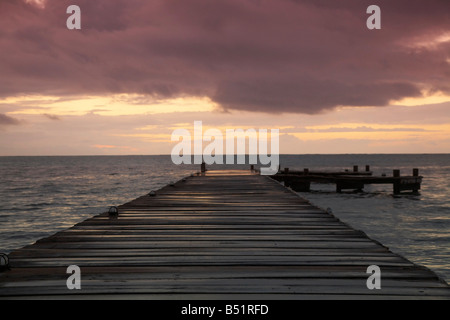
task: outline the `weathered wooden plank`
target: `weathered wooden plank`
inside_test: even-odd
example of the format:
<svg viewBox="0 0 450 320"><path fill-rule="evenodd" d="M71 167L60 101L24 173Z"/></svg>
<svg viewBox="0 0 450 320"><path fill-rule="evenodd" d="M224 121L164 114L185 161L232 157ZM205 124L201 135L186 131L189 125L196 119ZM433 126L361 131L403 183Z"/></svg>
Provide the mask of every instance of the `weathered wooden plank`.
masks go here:
<svg viewBox="0 0 450 320"><path fill-rule="evenodd" d="M178 279L174 281L170 279L163 279L159 278L149 279L118 280L110 279L91 279L86 276L82 284L90 289L99 289L104 288L109 290L124 287L133 290L137 288L158 288L171 287L175 285L181 290L187 290L190 285L194 285L200 280L204 280L208 287L214 286L241 287L257 286L262 289L273 289L283 287L297 287L297 293L300 292L310 291L309 286L322 286L320 293L333 293L339 287L344 289L361 287L360 293L370 294L364 289L366 279L362 278L318 279L305 278L283 279L272 278L268 279L257 278L249 279L221 279L217 278L213 279ZM429 281L387 280L382 283L384 288L388 294L398 293L405 294L409 291L420 290L427 290L444 293L446 288L445 284ZM13 282L9 283L3 288L11 292L18 291L31 284L35 287L41 287L52 288L61 292L68 291L64 288L65 282L64 278L52 280L33 280L22 282Z"/></svg>
<svg viewBox="0 0 450 320"><path fill-rule="evenodd" d="M112 249L96 249L86 250L74 249L70 250L66 249L46 249L35 248L31 249L23 249L14 253L11 257L15 259L42 258L79 257L124 257L157 256L172 256L178 254L185 254L184 248L165 248L165 250L157 249L132 249L120 251ZM305 249L301 250L280 248L269 249L263 248L242 248L238 251L234 249L222 249L219 251L215 248L192 248L189 253L190 256L199 256L203 255L216 256L220 255L225 256L240 255L244 256L253 255L275 255L298 256L336 256L345 257L349 256L368 257L392 257L392 254L386 250L368 250L364 252L348 249L336 249L327 251L323 250L319 252L312 250Z"/></svg>
<svg viewBox="0 0 450 320"><path fill-rule="evenodd" d="M318 266L311 268L308 266L283 266L185 266L181 267L165 266L134 266L120 267L116 266L104 267L83 267L83 273L87 279L107 279L119 281L125 280L174 279L182 278L191 279L200 279L221 278L239 279L256 278L262 279L269 278L289 278L338 279L349 278L354 279L356 278L367 279L366 268L359 266ZM437 277L424 268L417 268L417 266L403 267L393 267L385 266L383 269L383 279L402 279L412 281L428 281L433 284L442 282L436 281ZM66 268L62 267L53 267L47 268L43 267L41 268L25 268L21 269L20 277L14 273L7 276L10 282L29 280L36 280L36 275L42 280L66 279Z"/></svg>
<svg viewBox="0 0 450 320"><path fill-rule="evenodd" d="M135 229L128 227L110 229L110 225L106 226L94 226L82 228L73 228L65 231L65 234L70 235L87 235L94 234L125 235L129 234L134 235L144 234L151 235L159 234L164 235L188 235L201 233L204 235L256 235L260 234L265 235L318 235L322 234L327 235L354 235L361 236L361 233L356 231L340 228L332 229L330 228L325 230L310 228L274 228L268 227L264 229L256 228L242 228L238 229L230 228L213 228L215 227L205 228L200 227L182 228L179 229L167 226L160 228L157 226L149 226L144 229Z"/></svg>
<svg viewBox="0 0 450 320"><path fill-rule="evenodd" d="M84 300L88 299L97 300L151 300L181 301L196 300L224 301L249 300L257 301L272 300L288 301L309 300L392 300L448 300L441 295L437 296L412 295L373 295L369 297L365 295L355 295L343 293L333 295L329 294L295 294L283 293L279 294L269 293L248 294L234 293L229 294L219 293L215 294L211 293L182 293L178 294L172 293L158 293L154 294L144 293L126 293L116 292L111 294L103 293L91 294L87 296L75 293L67 294L68 293L51 295L46 294L39 295L39 299L46 300L60 300L64 299L77 300ZM32 295L27 296L23 295L19 297L22 300L33 300L37 298ZM3 297L4 300L12 300L17 299L17 297Z"/></svg>
<svg viewBox="0 0 450 320"><path fill-rule="evenodd" d="M258 287L263 290L279 290L284 287L295 288L297 292L311 292L312 287L321 287L319 292L324 293L333 293L341 288L345 290L349 287L353 289L359 288L359 293L370 294L374 294L365 288L366 279L361 277L353 279L348 278L334 279L319 279L303 278L285 279L287 278L275 279L271 278L267 279L258 278L246 279L222 279L218 278L206 279L201 286L210 288L215 286L219 291L221 287L228 288L241 287L244 293L248 287ZM164 289L176 286L180 290L189 290L190 286L200 286L197 279L166 279L157 278L143 280L139 279L114 281L113 279L84 279L84 286L94 289L98 289L103 288L111 290L122 287L127 287L129 290L151 288ZM388 279L383 282L386 293L406 294L415 290L430 290L429 294L436 292L445 292L446 287L445 284L435 282L427 281L392 280ZM66 291L64 278L52 280L38 280L23 282L16 281L3 287L12 290L20 290L21 288L28 287L30 282L35 287L44 287L58 289L61 291Z"/></svg>
<svg viewBox="0 0 450 320"><path fill-rule="evenodd" d="M340 233L349 233L360 232L355 230L349 230L346 225L299 225L295 226L287 225L253 225L249 224L241 225L218 225L212 224L204 225L198 224L194 225L162 224L155 225L153 224L114 224L96 224L80 223L74 227L64 231L66 232L101 231L121 232L122 231L126 232L130 231L143 232L152 232L165 231L182 232L191 230L195 231L200 230L207 232L225 232L229 231L234 232L267 232L271 231L276 232L292 232L294 231L303 233L314 232L327 234Z"/></svg>
<svg viewBox="0 0 450 320"><path fill-rule="evenodd" d="M93 294L112 294L125 292L130 294L151 292L157 294L170 293L197 294L208 293L212 294L235 293L245 294L264 293L277 295L278 294L309 295L316 294L340 295L344 292L350 292L355 295L363 295L367 297L378 296L392 295L411 296L409 297L421 296L444 297L449 288L421 287L414 287L406 286L405 283L398 283L399 287L385 287L382 291L378 290L367 290L364 280L352 285L343 286L342 283L351 282L348 280L336 283L328 281L325 285L320 285L306 284L304 285L292 283L282 284L281 280L277 279L273 282L266 279L263 285L261 280L257 280L257 283L247 282L230 283L229 278L222 281L215 281L209 280L206 282L198 281L188 281L178 280L176 283L168 281L151 281L141 284L122 282L104 282L105 286L85 285L83 289ZM64 288L65 281L61 280L56 286L43 286L42 282L31 282L31 284L38 285L30 287L26 286L22 287L4 288L6 294L11 295L23 295L38 294L43 290L48 294L67 294L71 293L75 295L80 294L79 292L71 292Z"/></svg>
<svg viewBox="0 0 450 320"><path fill-rule="evenodd" d="M307 249L328 249L345 248L358 250L373 249L379 248L379 245L370 241L361 242L343 241L274 241L270 240L266 241L247 241L243 240L239 241L227 240L219 241L201 240L179 241L175 238L171 241L129 241L125 242L117 241L109 241L106 237L103 241L93 242L85 242L81 241L73 242L62 242L40 241L35 245L44 248L84 248L88 249L95 248L112 248L116 249L145 248L183 248L185 249L199 247L219 248L286 248Z"/></svg>
<svg viewBox="0 0 450 320"><path fill-rule="evenodd" d="M305 210L299 211L284 211L272 210L268 212L262 211L245 211L238 209L231 211L209 211L203 210L187 211L160 211L142 210L138 211L134 210L120 210L120 216L117 218L124 218L133 217L138 218L164 216L164 217L171 216L175 217L180 216L187 216L191 215L200 216L209 216L218 217L222 216L233 217L240 217L244 214L249 217L257 216L255 217L280 218L285 217L308 218L312 218L316 217L321 218L333 218L322 211ZM106 217L104 216L99 216L98 218Z"/></svg>
<svg viewBox="0 0 450 320"><path fill-rule="evenodd" d="M268 226L266 225L274 226L278 225L295 226L322 226L320 225L336 226L336 222L332 219L301 219L280 219L280 221L271 221L267 219L249 218L244 218L237 220L222 218L218 219L208 218L192 218L187 217L176 219L169 219L159 218L152 218L142 219L136 218L109 220L105 220L97 219L88 221L81 225L106 225L104 224L115 225L149 224L158 225L166 225L170 223L181 225L215 225L219 224L224 225L253 225L258 224Z"/></svg>
<svg viewBox="0 0 450 320"><path fill-rule="evenodd" d="M244 266L249 265L272 266L280 265L311 266L320 266L357 265L362 266L377 265L381 267L388 266L400 266L404 267L413 265L412 263L399 258L391 257L361 257L347 256L343 257L329 256L313 256L309 257L305 256L244 256L243 255L237 256L227 255L189 256L177 255L179 256L127 257L121 257L117 259L111 259L111 257L100 258L96 257L74 257L70 258L60 257L58 259L50 258L35 258L17 259L11 264L12 268L62 266L77 265L81 267L90 266L143 266L147 265L158 266L177 266L220 265L224 266L233 265L239 265Z"/></svg>
<svg viewBox="0 0 450 320"><path fill-rule="evenodd" d="M325 241L334 242L338 241L343 242L370 242L370 240L355 236L354 237L329 235L313 235L309 236L293 235L292 236L282 235L275 236L271 235L264 236L260 235L204 235L200 234L194 235L181 235L176 237L177 241L197 241L201 240L208 241L268 241ZM169 241L174 240L174 236L154 235L135 235L131 236L123 235L83 235L67 235L47 238L45 241L56 242L99 242L106 240L110 242L117 241L121 242L128 241Z"/></svg>

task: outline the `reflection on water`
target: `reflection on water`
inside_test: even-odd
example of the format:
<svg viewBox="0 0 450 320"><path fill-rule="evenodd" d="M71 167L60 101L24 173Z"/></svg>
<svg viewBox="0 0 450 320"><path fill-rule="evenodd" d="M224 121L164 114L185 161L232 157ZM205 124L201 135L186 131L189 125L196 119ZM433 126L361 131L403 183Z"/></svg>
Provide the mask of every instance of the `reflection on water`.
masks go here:
<svg viewBox="0 0 450 320"><path fill-rule="evenodd" d="M110 206L122 204L199 170L197 165L174 166L168 156L104 156L100 157L0 157L0 252L8 252L73 225L89 217L106 211ZM334 185L312 184L313 192L300 194L322 208L331 208L336 216L353 227L362 230L394 251L417 263L430 267L448 281L450 280L450 172L450 155L293 155L280 157L281 168L340 171L358 165L362 168L369 164L375 175L392 174L393 169L400 169L403 175L410 175L413 168L419 168L424 180L420 194L392 196L392 185L377 185L365 187L364 192L336 194ZM215 165L210 169L248 169L249 165Z"/></svg>

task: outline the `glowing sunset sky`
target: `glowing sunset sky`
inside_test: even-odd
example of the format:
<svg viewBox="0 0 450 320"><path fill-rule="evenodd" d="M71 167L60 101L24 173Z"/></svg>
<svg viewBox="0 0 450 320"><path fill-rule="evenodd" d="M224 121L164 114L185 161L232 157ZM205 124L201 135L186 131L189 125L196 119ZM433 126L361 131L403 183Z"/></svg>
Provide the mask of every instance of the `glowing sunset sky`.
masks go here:
<svg viewBox="0 0 450 320"><path fill-rule="evenodd" d="M171 132L178 128L192 129L195 120L203 121L204 129L217 128L224 131L228 128L280 129L280 153L448 153L450 149L450 0L339 0L69 0L0 0L0 155L171 154ZM81 8L82 30L66 29L67 7L73 3ZM368 30L366 8L373 3L381 8L381 30Z"/></svg>

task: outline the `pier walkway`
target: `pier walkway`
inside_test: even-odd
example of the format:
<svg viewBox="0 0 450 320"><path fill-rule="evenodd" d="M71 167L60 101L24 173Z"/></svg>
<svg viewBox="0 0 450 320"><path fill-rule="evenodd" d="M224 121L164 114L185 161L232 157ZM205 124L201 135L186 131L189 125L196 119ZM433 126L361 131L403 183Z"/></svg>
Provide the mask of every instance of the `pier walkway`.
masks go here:
<svg viewBox="0 0 450 320"><path fill-rule="evenodd" d="M314 206L269 177L245 171L207 171L206 174L186 178L159 190L153 196L145 195L119 207L118 215L101 214L10 254L11 270L0 273L0 299L22 298L143 299L417 299L450 299L450 287L431 271L395 254L381 244L368 238L364 233L353 229L330 214ZM68 290L66 283L69 275L66 268L71 265L78 265L81 271L81 290ZM371 274L366 273L369 265L377 265L381 271L381 289L368 290L366 282Z"/></svg>

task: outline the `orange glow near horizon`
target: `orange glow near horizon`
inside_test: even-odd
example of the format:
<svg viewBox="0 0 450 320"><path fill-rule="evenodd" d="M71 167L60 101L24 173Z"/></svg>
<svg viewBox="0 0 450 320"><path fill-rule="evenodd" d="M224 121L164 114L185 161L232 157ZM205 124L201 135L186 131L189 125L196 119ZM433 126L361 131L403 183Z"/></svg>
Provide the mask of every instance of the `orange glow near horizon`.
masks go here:
<svg viewBox="0 0 450 320"><path fill-rule="evenodd" d="M423 97L410 98L406 98L399 100L395 101L391 101L391 105L408 106L415 106L426 105L442 103L450 101L450 95L446 95L440 92L439 93L435 93L431 95L427 94L428 93L423 93Z"/></svg>
<svg viewBox="0 0 450 320"><path fill-rule="evenodd" d="M194 121L202 121L203 135L210 129L216 129L222 132L225 139L227 129L256 129L279 129L280 139L280 153L286 153L331 152L336 152L336 141L348 141L344 148L338 148L338 152L351 153L390 150L396 151L396 147L402 148L402 152L419 152L418 150L429 150L442 153L450 149L450 120L447 115L445 102L450 101L450 97L439 93L423 98L403 99L385 107L340 107L333 111L316 115L290 114L275 115L258 112L239 111L221 112L217 105L207 98L181 98L166 100L156 100L148 96L123 94L110 96L94 96L61 98L49 96L32 96L12 97L0 100L0 108L5 108L2 114L15 120L15 125L6 125L0 128L6 141L15 141L15 144L4 144L1 155L32 154L61 154L60 150L73 154L169 154L176 142L170 140L174 129L187 129L193 139ZM366 149L362 150L359 145L363 144ZM438 115L431 119L428 115ZM32 138L24 139L25 134Z"/></svg>
<svg viewBox="0 0 450 320"><path fill-rule="evenodd" d="M12 97L0 100L0 105L16 105L19 110L8 112L8 114L15 115L27 114L28 115L48 113L59 116L79 116L91 113L106 116L120 116L146 114L171 113L183 111L196 112L204 112L213 111L217 106L209 99L205 97L191 97L162 100L153 99L144 95L126 94L106 96L91 96L60 98L52 96L28 96Z"/></svg>

